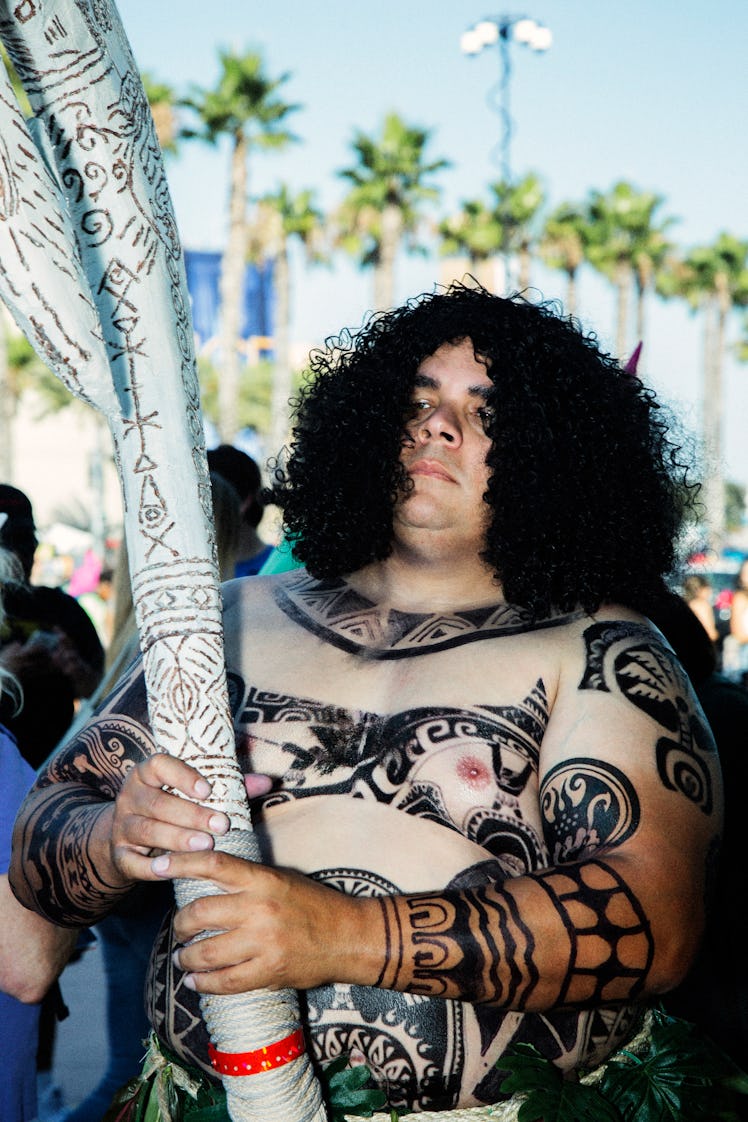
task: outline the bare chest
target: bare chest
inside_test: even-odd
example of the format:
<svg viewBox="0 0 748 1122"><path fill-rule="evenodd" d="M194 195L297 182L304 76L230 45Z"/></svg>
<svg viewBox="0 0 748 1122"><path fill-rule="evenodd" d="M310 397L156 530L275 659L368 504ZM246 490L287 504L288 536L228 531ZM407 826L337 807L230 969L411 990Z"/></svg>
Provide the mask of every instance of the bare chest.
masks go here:
<svg viewBox="0 0 748 1122"><path fill-rule="evenodd" d="M499 864L503 875L518 875L545 863L538 797L539 756L555 693L557 671L550 636L563 620L532 626L520 610L504 603L462 612L422 614L380 610L341 581L322 583L303 575L275 590L264 605L262 650L252 649L250 628L235 629L246 639L229 660L229 685L241 767L273 778L273 792L252 810L255 818L266 819L281 805L321 799L350 800L387 807L393 813L386 831L403 840L407 821L426 820L466 839Z"/></svg>
<svg viewBox="0 0 748 1122"><path fill-rule="evenodd" d="M264 690L235 680L233 684L240 765L246 770L264 773L273 779L273 790L254 810L255 816L269 819L281 805L323 798L329 814L332 799L356 800L385 807L398 815L382 819L381 832L405 838L408 820L427 820L460 834L499 862L504 875L516 875L543 864L537 781L539 753L548 718L548 700L541 680L511 704L439 702L435 697L418 705L411 687L394 712L354 709ZM381 828L367 821L367 837L370 844Z"/></svg>

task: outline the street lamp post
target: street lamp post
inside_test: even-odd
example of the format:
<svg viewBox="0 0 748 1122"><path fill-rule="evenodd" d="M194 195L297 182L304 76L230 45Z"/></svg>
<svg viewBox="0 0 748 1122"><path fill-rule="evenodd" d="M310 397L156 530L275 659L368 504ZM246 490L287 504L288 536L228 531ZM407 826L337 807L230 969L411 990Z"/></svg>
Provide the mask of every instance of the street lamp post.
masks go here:
<svg viewBox="0 0 748 1122"><path fill-rule="evenodd" d="M488 47L497 46L499 50L500 74L498 83L489 92L489 104L498 112L501 119L502 129L500 141L491 151L500 168L503 190L508 193L512 187L511 142L513 126L510 97L511 73L511 43L516 42L536 52L546 52L552 44L552 34L548 28L526 15L504 15L483 18L461 36L460 45L464 54L475 57ZM511 290L512 284L509 233L506 223L502 222L502 245L500 253L501 279L497 278L497 286L507 292Z"/></svg>
<svg viewBox="0 0 748 1122"><path fill-rule="evenodd" d="M513 125L510 106L511 62L510 46L513 41L526 46L536 52L546 52L552 44L552 35L549 29L526 15L500 15L482 19L461 35L460 44L462 52L470 56L476 56L487 47L498 46L500 59L500 77L498 85L491 92L495 95L494 102L502 120L502 133L498 152L502 179L507 185L511 184L511 140Z"/></svg>

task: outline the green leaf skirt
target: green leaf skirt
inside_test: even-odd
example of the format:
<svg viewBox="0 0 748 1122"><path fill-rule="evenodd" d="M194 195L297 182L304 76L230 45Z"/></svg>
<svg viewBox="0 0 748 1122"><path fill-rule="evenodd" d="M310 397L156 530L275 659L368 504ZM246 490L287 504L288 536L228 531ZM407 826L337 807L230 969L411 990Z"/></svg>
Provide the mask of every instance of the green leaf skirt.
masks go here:
<svg viewBox="0 0 748 1122"><path fill-rule="evenodd" d="M508 1099L489 1106L423 1114L400 1115L386 1108L385 1093L371 1086L367 1067L348 1067L344 1056L325 1067L321 1077L330 1122L353 1122L364 1117L376 1122L393 1122L397 1119L434 1122L536 1122L546 1118L558 1122L676 1122L739 1122L746 1117L739 1097L748 1094L748 1076L692 1024L651 1008L645 1015L640 1033L595 1070L565 1075L530 1045L519 1045L502 1056L499 1067L505 1074L501 1087ZM185 1066L152 1032L141 1073L119 1091L102 1122L230 1122L223 1086L210 1080L200 1069Z"/></svg>

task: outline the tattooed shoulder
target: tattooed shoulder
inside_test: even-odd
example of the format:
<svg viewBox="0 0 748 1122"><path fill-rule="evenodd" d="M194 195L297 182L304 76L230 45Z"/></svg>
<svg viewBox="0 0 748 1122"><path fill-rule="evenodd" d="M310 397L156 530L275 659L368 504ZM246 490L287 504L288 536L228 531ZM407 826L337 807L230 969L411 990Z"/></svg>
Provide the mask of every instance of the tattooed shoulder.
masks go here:
<svg viewBox="0 0 748 1122"><path fill-rule="evenodd" d="M711 762L716 750L711 732L686 674L672 650L652 628L645 624L614 620L596 622L584 630L584 671L578 685L578 689L616 693L653 719L662 731L656 742L656 760L659 776L666 788L679 792L709 815L713 808Z"/></svg>

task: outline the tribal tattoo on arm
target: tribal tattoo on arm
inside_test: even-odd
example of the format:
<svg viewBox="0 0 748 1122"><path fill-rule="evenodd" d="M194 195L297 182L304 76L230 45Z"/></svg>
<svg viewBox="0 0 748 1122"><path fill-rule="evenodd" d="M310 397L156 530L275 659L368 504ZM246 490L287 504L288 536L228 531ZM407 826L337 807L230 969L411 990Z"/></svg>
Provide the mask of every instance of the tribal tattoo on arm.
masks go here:
<svg viewBox="0 0 748 1122"><path fill-rule="evenodd" d="M640 816L639 800L629 779L613 764L590 758L577 758L559 763L544 776L539 793L544 826L544 835L552 865L582 860L624 842L637 830Z"/></svg>
<svg viewBox="0 0 748 1122"><path fill-rule="evenodd" d="M639 903L623 879L605 861L592 860L469 891L380 898L386 933L385 965L376 984L384 988L493 1005L517 1011L540 1011L552 1007L572 1006L582 1008L633 1000L642 992L653 959L654 946L649 924ZM541 975L542 940L553 939L554 979L552 989Z"/></svg>
<svg viewBox="0 0 748 1122"><path fill-rule="evenodd" d="M127 679L103 705L97 717L50 759L19 812L14 840L18 853L11 876L13 888L24 904L62 926L86 926L102 918L129 889L111 885L97 868L89 844L97 822L114 800L130 768L153 753L154 747L148 726L145 689L141 674Z"/></svg>
<svg viewBox="0 0 748 1122"><path fill-rule="evenodd" d="M539 793L545 840L552 868L465 891L380 899L386 930L386 955L378 986L422 994L454 998L520 1011L569 1006L582 1008L635 1000L643 994L656 951L649 919L634 891L605 856L633 836L640 824L640 804L634 785L620 769L605 761L584 757L562 761L543 776ZM579 690L616 691L656 721L662 733L654 738L654 761L660 782L709 816L716 802L713 787L714 742L683 670L668 647L647 626L618 621L596 623L584 631L586 660ZM556 993L549 995L547 943L553 939L553 981Z"/></svg>
<svg viewBox="0 0 748 1122"><path fill-rule="evenodd" d="M708 816L715 807L711 766L714 760L715 748L711 732L698 706L692 701L693 693L686 675L672 652L647 626L620 621L595 623L584 631L586 666L578 689L612 692L615 687L631 703L654 719L663 731L656 744L656 764L659 777L666 788L680 793Z"/></svg>

